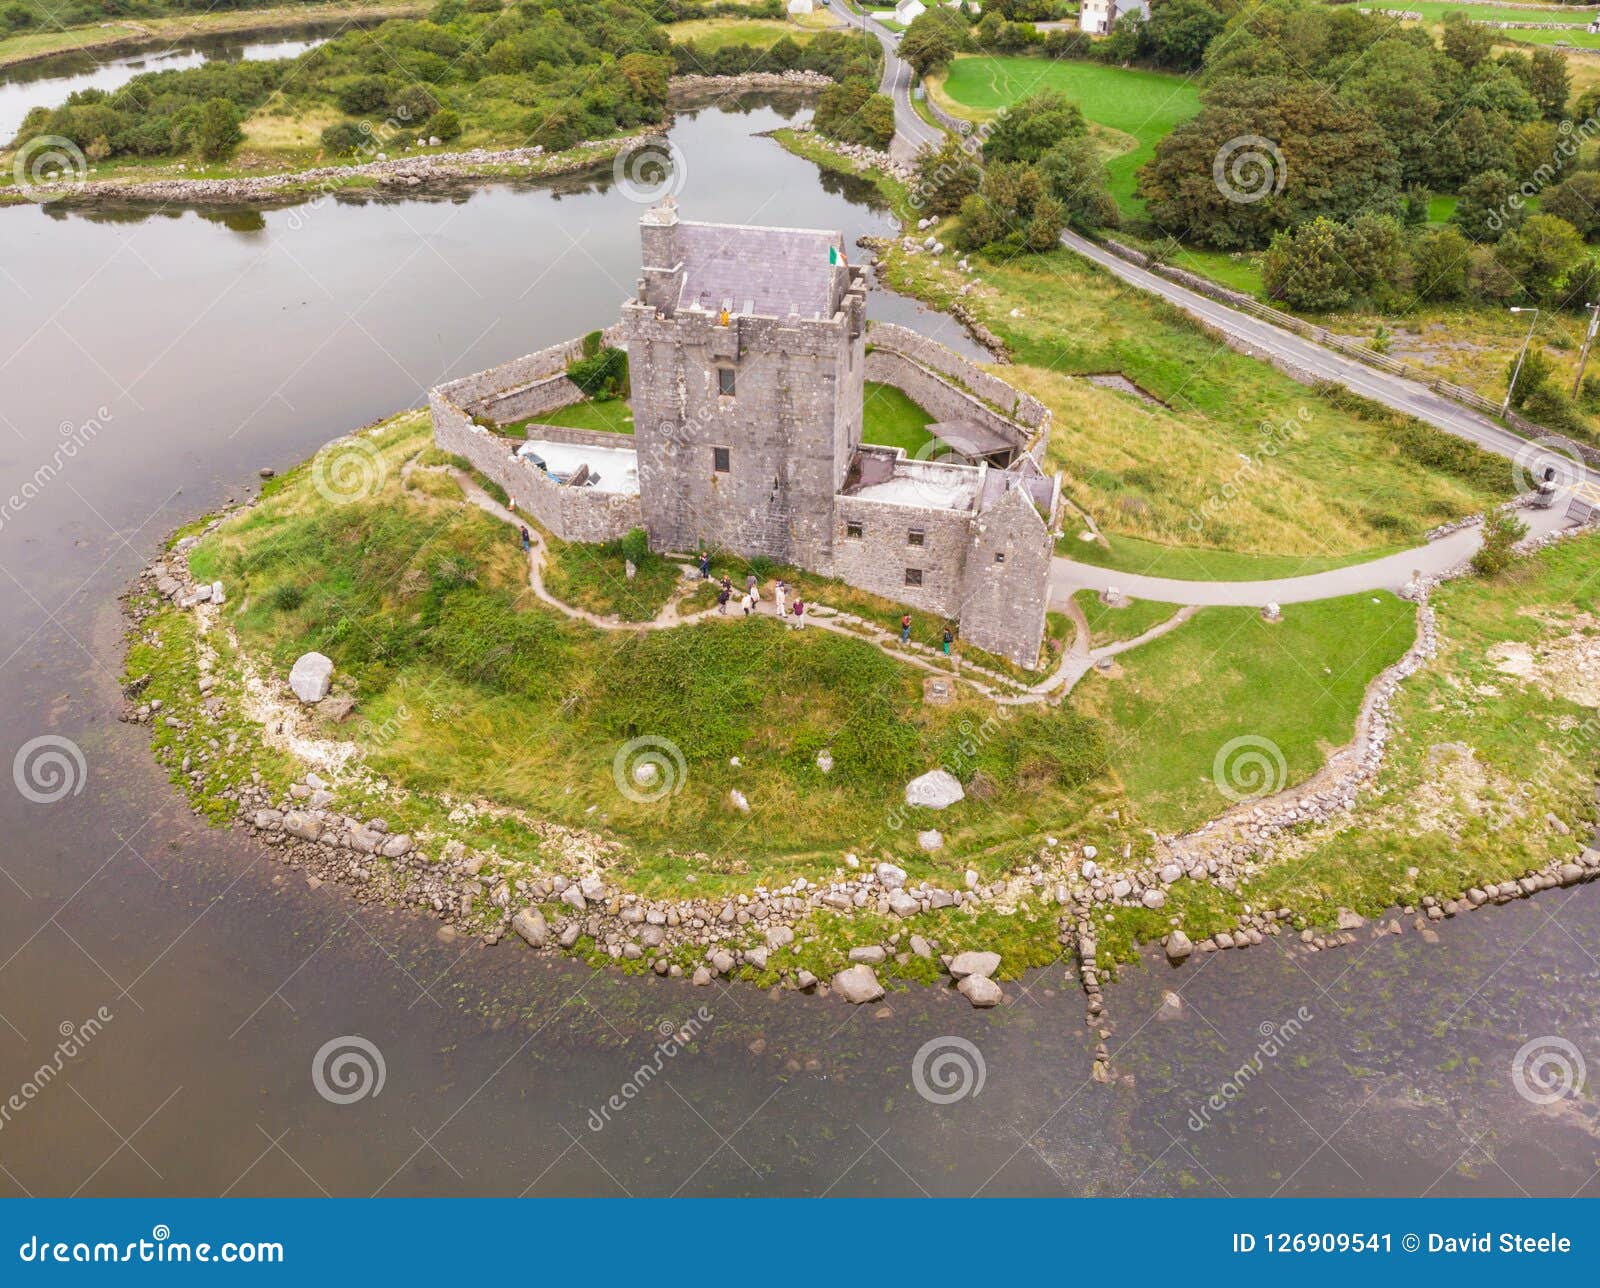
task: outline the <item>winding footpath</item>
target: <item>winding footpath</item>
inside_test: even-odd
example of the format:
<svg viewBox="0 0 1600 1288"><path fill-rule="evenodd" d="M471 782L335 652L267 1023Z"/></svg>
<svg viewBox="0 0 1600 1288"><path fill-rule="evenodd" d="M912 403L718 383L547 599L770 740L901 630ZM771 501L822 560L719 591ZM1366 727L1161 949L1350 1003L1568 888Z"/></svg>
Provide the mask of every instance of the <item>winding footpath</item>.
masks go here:
<svg viewBox="0 0 1600 1288"><path fill-rule="evenodd" d="M1451 401L1418 382L1384 373L1299 335L1218 302L1120 258L1089 239L1069 230L1062 233L1063 246L1133 287L1163 299L1204 324L1265 357L1299 369L1315 379L1328 380L1512 461L1530 464L1530 441L1483 415ZM1474 524L1409 551L1338 569L1298 577L1250 582L1190 581L1115 571L1056 557L1051 570L1051 597L1058 607L1079 589L1116 589L1132 597L1190 606L1256 606L1304 602L1375 590L1398 591L1416 576L1432 577L1463 564L1481 544L1481 527ZM925 144L937 145L945 133L918 114L910 98L915 79L908 64L897 55L897 37L872 19L853 12L840 0L828 0L831 12L877 37L886 56L879 90L893 100L896 132L890 153L898 159L909 159ZM1550 511L1523 510L1533 539L1566 526L1567 494ZM1600 473L1587 468L1583 482L1600 483Z"/></svg>

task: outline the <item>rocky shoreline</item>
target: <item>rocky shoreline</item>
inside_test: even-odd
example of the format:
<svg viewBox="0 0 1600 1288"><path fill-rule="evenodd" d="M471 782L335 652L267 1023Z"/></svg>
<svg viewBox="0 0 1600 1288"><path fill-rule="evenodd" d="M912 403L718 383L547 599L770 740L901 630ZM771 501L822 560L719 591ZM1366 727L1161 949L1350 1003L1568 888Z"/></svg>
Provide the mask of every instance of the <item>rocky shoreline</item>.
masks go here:
<svg viewBox="0 0 1600 1288"><path fill-rule="evenodd" d="M560 152L547 152L542 146L420 153L392 158L380 152L372 161L273 174L215 179L167 178L143 180L117 179L35 185L38 197L52 205L76 207L153 204L189 206L269 207L295 203L324 194L417 195L451 191L490 182L542 180L587 172L661 141L666 125L619 138L581 142ZM762 92L816 93L833 81L811 70L778 73L758 72L727 77L675 76L669 85L669 107ZM15 189L0 189L0 204L16 204L29 200Z"/></svg>
<svg viewBox="0 0 1600 1288"><path fill-rule="evenodd" d="M124 721L174 730L186 751L176 769L194 804L215 764L249 764L252 750L222 718L242 715L267 743L295 756L302 769L285 792L274 792L255 769L223 792L233 825L249 831L314 888L331 881L349 889L358 903L408 907L439 921L443 939L474 935L490 946L514 935L537 953L576 953L704 986L730 976L863 1004L884 996L874 967L923 958L980 1008L1009 1000L996 981L1001 955L919 932L918 916L947 909L1055 908L1061 946L1076 955L1090 1026L1107 1025L1102 989L1112 973L1097 961L1094 916L1105 908L1161 909L1176 881L1208 881L1230 890L1272 856L1273 841L1306 824L1326 824L1348 810L1376 774L1393 731L1391 703L1399 684L1437 652L1437 630L1426 595L1460 568L1410 589L1419 604L1418 637L1405 655L1376 678L1362 702L1354 739L1308 781L1265 799L1249 800L1191 833L1157 839L1152 859L1127 867L1130 853L1103 859L1094 845L1067 846L1041 836L1035 862L993 883L967 869L961 890L915 881L891 862L869 863L850 853L828 882L795 881L724 898L648 898L618 888L607 869L622 847L597 833L535 819L483 802L445 800L452 820L509 819L528 829L554 861L536 866L470 848L446 835L394 833L381 813L349 813L335 805L341 790L396 805L409 795L366 772L354 743L320 737L283 677L263 677L248 666L237 691L223 689L212 632L230 633L219 611L227 595L221 583L195 583L186 555L225 515L149 564L123 598L134 640L152 616L173 606L192 615L199 658L190 705L177 710L144 696L152 676L134 677L125 688ZM1586 849L1516 879L1401 908L1425 934L1427 922L1600 876L1600 850ZM797 961L818 913L872 913L900 925L881 940L850 945L826 980ZM1293 908L1247 912L1234 929L1194 943L1177 927L1160 941L1167 959L1177 965L1193 953L1249 947L1293 928ZM1299 949L1310 953L1353 941L1365 918L1344 910L1336 932L1298 931ZM1110 1076L1103 1029L1095 1076ZM320 701L343 704L333 719L349 715L349 699L332 695ZM1398 916L1372 933L1400 933Z"/></svg>

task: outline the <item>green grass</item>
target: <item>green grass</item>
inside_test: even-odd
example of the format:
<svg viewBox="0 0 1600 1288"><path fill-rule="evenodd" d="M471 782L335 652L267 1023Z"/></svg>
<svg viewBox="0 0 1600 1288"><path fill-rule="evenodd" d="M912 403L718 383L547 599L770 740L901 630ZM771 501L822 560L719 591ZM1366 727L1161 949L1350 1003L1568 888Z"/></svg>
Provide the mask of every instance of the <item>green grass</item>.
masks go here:
<svg viewBox="0 0 1600 1288"><path fill-rule="evenodd" d="M817 32L780 19L748 19L733 17L696 19L670 24L665 29L675 44L686 44L692 41L699 49L712 52L734 44L767 46L786 36L801 45L812 39Z"/></svg>
<svg viewBox="0 0 1600 1288"><path fill-rule="evenodd" d="M1567 22L1585 23L1595 16L1596 8L1571 5L1548 6L1537 8L1526 6L1517 8L1475 4L1466 5L1440 0L1408 0L1405 4L1396 6L1421 14L1426 22L1440 22L1447 14L1457 13L1485 22L1509 21L1514 22Z"/></svg>
<svg viewBox="0 0 1600 1288"><path fill-rule="evenodd" d="M536 427L540 425L553 426L632 435L634 427L630 404L624 399L616 398L603 401L585 400L517 421L502 427L502 432L515 436L536 436Z"/></svg>
<svg viewBox="0 0 1600 1288"><path fill-rule="evenodd" d="M620 540L596 545L565 542L545 534L549 553L544 570L545 588L563 602L597 614L632 622L648 621L657 616L683 581L679 567L656 553L636 548L626 548ZM631 556L637 569L631 581L626 575L626 562Z"/></svg>
<svg viewBox="0 0 1600 1288"><path fill-rule="evenodd" d="M1163 831L1182 831L1216 815L1231 805L1213 774L1222 749L1236 738L1266 739L1281 757L1283 787L1314 774L1331 751L1350 740L1359 704L1369 682L1408 649L1415 636L1415 608L1385 592L1286 607L1282 621L1271 625L1252 608L1206 608L1175 630L1119 658L1124 673L1114 680L1093 676L1072 695L1078 709L1104 720L1115 730L1109 758L1142 822Z"/></svg>
<svg viewBox="0 0 1600 1288"><path fill-rule="evenodd" d="M879 382L865 381L863 400L863 441L873 445L904 448L913 457L933 440L926 427L934 418L897 387Z"/></svg>
<svg viewBox="0 0 1600 1288"><path fill-rule="evenodd" d="M1193 80L1165 73L1069 60L1049 60L1035 57L982 55L957 57L934 92L981 119L1042 89L1056 89L1078 103L1088 121L1127 136L1131 146L1107 162L1108 185L1119 206L1129 214L1142 214L1143 204L1134 194L1136 171L1153 156L1156 144L1178 124L1199 111L1199 90Z"/></svg>
<svg viewBox="0 0 1600 1288"><path fill-rule="evenodd" d="M1072 598L1083 613L1089 627L1091 648L1136 638L1173 617L1179 610L1179 605L1151 600L1134 600L1124 607L1115 607L1104 604L1093 590L1079 590Z"/></svg>
<svg viewBox="0 0 1600 1288"><path fill-rule="evenodd" d="M1127 536L1109 536L1110 546L1080 540L1076 531L1069 530L1058 544L1058 552L1074 561L1130 573L1191 581L1240 581L1271 580L1302 576L1361 563L1399 551L1401 546L1357 552L1341 556L1247 554L1224 550L1171 546Z"/></svg>

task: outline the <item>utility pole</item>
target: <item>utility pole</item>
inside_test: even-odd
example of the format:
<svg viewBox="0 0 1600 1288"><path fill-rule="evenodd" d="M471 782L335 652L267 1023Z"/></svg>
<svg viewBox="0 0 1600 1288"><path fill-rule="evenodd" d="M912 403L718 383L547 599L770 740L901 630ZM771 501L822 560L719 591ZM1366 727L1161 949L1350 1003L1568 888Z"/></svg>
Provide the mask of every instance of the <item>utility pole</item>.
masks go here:
<svg viewBox="0 0 1600 1288"><path fill-rule="evenodd" d="M1513 314L1532 313L1528 332L1518 352L1517 360L1512 373L1500 414L1502 418L1508 415L1513 394L1516 388L1527 350L1532 338L1540 310L1536 308L1512 306L1509 311Z"/></svg>
<svg viewBox="0 0 1600 1288"><path fill-rule="evenodd" d="M1600 326L1600 303L1589 303L1587 307L1591 315L1584 342L1581 348L1572 394L1574 400L1578 397L1583 377L1583 373L1592 343Z"/></svg>

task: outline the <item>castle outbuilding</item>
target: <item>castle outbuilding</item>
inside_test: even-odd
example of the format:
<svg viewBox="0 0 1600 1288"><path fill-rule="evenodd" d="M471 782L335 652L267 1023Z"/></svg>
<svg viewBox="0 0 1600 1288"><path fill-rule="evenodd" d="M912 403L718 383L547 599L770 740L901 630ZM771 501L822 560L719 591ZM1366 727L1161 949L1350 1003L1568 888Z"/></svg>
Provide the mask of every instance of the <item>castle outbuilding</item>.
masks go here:
<svg viewBox="0 0 1600 1288"><path fill-rule="evenodd" d="M804 568L958 622L964 640L1027 667L1036 665L1043 637L1054 524L1060 502L1060 481L1040 469L1051 420L1042 404L936 343L902 327L866 323L867 272L850 264L839 232L685 222L670 197L641 219L642 262L637 291L605 338L628 349L633 437L532 424L525 444L513 444L486 426L525 420L583 397L564 370L579 350L576 341L439 387L429 393L436 438L443 448L466 456L505 488L515 504L564 540L608 540L641 526L658 552L718 549ZM866 380L898 386L936 418L933 460L862 442ZM587 454L604 461L603 469L557 470L545 457L575 462Z"/></svg>

